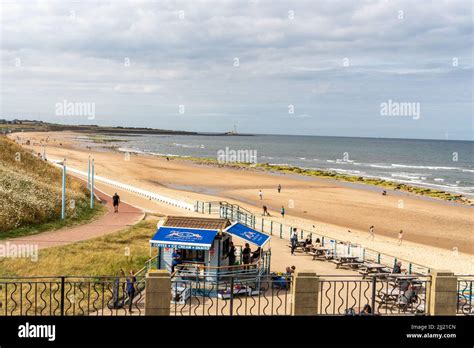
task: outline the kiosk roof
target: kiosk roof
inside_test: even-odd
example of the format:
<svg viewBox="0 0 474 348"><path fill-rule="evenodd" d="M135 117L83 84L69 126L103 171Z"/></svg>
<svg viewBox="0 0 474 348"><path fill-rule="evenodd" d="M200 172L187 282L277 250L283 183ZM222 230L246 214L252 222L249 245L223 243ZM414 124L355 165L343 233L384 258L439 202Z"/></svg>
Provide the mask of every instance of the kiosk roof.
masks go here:
<svg viewBox="0 0 474 348"><path fill-rule="evenodd" d="M229 219L211 218L192 217L174 216L169 216L164 223L162 227L177 227L198 229L213 230L223 230L230 225Z"/></svg>

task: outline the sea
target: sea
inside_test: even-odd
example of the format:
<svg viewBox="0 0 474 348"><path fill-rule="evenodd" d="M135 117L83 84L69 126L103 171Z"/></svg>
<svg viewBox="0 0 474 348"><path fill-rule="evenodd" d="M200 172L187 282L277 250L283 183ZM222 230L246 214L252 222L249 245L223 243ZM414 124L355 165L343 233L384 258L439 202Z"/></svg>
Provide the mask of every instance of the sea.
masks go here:
<svg viewBox="0 0 474 348"><path fill-rule="evenodd" d="M243 150L253 151L255 162L292 166L311 169L320 169L369 178L377 178L410 185L437 189L463 195L470 198L474 197L474 186L473 141L435 140L341 137L318 136L270 135L235 136L195 135L131 135L117 137L127 141L118 144L121 151L140 152L168 156L218 158L219 153Z"/></svg>

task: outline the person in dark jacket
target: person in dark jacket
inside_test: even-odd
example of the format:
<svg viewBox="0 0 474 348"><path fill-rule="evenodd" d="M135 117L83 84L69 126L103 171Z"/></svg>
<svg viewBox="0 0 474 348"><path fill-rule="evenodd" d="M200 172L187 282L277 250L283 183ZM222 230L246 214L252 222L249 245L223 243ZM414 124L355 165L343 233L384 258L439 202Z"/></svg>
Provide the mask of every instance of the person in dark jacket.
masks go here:
<svg viewBox="0 0 474 348"><path fill-rule="evenodd" d="M251 250L248 242L247 244L246 242L245 247L242 251L242 257L244 265L248 265L250 263L251 259Z"/></svg>
<svg viewBox="0 0 474 348"><path fill-rule="evenodd" d="M229 250L227 255L229 260L229 266L231 266L235 265L236 257L235 252L236 254L236 249L233 242L230 242L229 245Z"/></svg>
<svg viewBox="0 0 474 348"><path fill-rule="evenodd" d="M116 213L118 213L118 209L120 202L120 198L118 194L116 192L113 197L112 196L114 211Z"/></svg>
<svg viewBox="0 0 474 348"><path fill-rule="evenodd" d="M128 278L127 276L126 285L126 289L129 300L129 313L132 313L132 309L133 299L134 298L136 289L135 288L136 278L132 269L130 272L130 274Z"/></svg>

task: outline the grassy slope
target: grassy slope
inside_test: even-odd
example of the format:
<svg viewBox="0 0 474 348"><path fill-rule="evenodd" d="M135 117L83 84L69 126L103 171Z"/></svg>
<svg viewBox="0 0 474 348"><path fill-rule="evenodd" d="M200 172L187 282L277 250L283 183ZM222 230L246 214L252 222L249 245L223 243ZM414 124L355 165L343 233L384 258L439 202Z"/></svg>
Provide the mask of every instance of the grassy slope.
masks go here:
<svg viewBox="0 0 474 348"><path fill-rule="evenodd" d="M33 155L6 137L0 137L0 239L15 237L36 233L69 225L88 221L104 212L105 208L98 205L96 209L90 210L87 190L82 183L69 177L67 178L66 193L67 198L66 211L67 220L60 221L61 207L61 170Z"/></svg>
<svg viewBox="0 0 474 348"><path fill-rule="evenodd" d="M99 276L104 275L108 276L117 275L121 268L128 274L129 269L136 271L144 266L145 261L149 259L149 240L156 229L156 221L146 220L118 232L106 236L62 246L39 250L38 261L34 262L27 258L5 259L0 259L1 276L41 276L78 275ZM126 248L129 248L129 257L125 254Z"/></svg>

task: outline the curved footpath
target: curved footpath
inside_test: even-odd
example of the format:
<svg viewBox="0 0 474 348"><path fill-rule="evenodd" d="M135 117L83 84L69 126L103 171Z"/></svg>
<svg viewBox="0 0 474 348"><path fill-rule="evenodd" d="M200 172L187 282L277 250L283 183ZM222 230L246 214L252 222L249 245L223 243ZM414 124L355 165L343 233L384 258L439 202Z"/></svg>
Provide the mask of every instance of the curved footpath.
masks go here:
<svg viewBox="0 0 474 348"><path fill-rule="evenodd" d="M33 235L9 239L1 241L0 244L6 244L8 243L18 245L23 244L38 245L38 249L42 249L76 242L86 240L116 232L134 224L143 219L144 215L143 211L125 202L121 202L118 213L113 213L112 197L98 190L97 189L96 194L106 205L108 210L106 214L90 223L76 226L68 227L48 232L44 232Z"/></svg>

